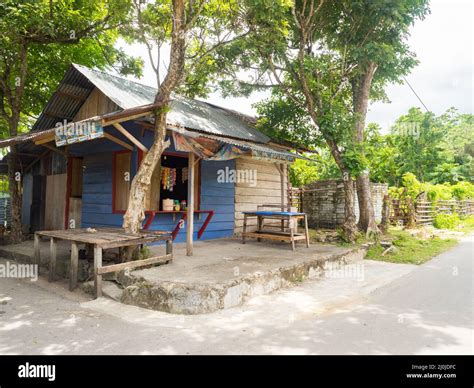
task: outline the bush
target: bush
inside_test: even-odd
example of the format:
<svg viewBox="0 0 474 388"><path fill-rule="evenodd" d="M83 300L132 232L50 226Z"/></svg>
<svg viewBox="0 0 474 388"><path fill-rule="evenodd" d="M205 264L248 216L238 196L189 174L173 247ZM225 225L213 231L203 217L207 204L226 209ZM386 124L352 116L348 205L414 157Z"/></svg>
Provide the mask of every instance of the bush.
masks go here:
<svg viewBox="0 0 474 388"><path fill-rule="evenodd" d="M395 199L402 199L408 197L414 200L422 193L426 193L427 198L429 201L450 200L454 199L459 200L474 199L474 184L466 181L459 182L454 185L450 185L449 183L439 184L434 184L427 182L419 182L415 175L411 173L405 173L402 178L402 183L401 187L389 187L389 195Z"/></svg>
<svg viewBox="0 0 474 388"><path fill-rule="evenodd" d="M433 224L434 227L440 229L453 229L457 226L459 225L460 221L459 215L455 213L451 214L440 214L436 215Z"/></svg>
<svg viewBox="0 0 474 388"><path fill-rule="evenodd" d="M451 187L451 191L453 198L460 200L473 199L474 197L474 184L464 181L463 182L459 182Z"/></svg>

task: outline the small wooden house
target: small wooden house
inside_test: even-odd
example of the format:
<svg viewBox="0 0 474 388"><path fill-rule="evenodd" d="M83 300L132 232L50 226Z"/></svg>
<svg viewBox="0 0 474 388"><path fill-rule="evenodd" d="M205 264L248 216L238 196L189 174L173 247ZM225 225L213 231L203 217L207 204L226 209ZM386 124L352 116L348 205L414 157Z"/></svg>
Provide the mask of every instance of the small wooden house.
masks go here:
<svg viewBox="0 0 474 388"><path fill-rule="evenodd" d="M153 103L156 89L112 75L74 64L70 68L29 133L1 141L0 148L16 144L21 159L22 193L22 220L25 231L87 227L121 227L127 204L130 184L145 152L152 144L154 136L152 121ZM174 230L176 241L184 241L187 233L179 231L191 189L188 183L189 169L193 167L194 226L193 239L213 239L231 236L241 231L243 218L241 211L256 210L258 205L265 203L279 204L286 203L288 180L287 166L297 157L289 147L277 143L255 129L254 118L204 102L177 97L172 101L167 134L171 144L162 157L160 165L152 177L151 193L147 199L146 226L150 229ZM189 166L190 152L195 163Z"/></svg>

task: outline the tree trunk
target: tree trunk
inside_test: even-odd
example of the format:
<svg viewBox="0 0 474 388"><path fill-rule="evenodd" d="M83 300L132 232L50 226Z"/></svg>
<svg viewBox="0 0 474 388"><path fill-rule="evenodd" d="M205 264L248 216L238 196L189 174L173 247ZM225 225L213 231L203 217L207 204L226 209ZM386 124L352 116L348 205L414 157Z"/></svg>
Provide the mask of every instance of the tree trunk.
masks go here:
<svg viewBox="0 0 474 388"><path fill-rule="evenodd" d="M368 174L363 173L356 178L357 192L359 207L359 216L358 227L363 231L369 234L372 233L377 233L377 225L375 219L375 214L374 207L372 199L371 186L370 180Z"/></svg>
<svg viewBox="0 0 474 388"><path fill-rule="evenodd" d="M356 240L357 234L356 217L354 208L355 202L355 193L354 182L351 177L346 175L343 180L344 184L345 202L345 218L342 227L344 240L348 242L353 242Z"/></svg>
<svg viewBox="0 0 474 388"><path fill-rule="evenodd" d="M384 195L383 201L382 212L382 216L380 230L381 228L382 233L387 233L389 228L390 223L391 205L391 199L389 195Z"/></svg>
<svg viewBox="0 0 474 388"><path fill-rule="evenodd" d="M17 147L13 145L8 156L8 175L11 210L10 237L10 243L15 244L21 242L23 238L21 218L21 205L22 207L21 192L19 186L21 181L17 181L17 177L23 178L19 175L16 148Z"/></svg>
<svg viewBox="0 0 474 388"><path fill-rule="evenodd" d="M366 68L364 73L352 80L353 108L355 116L354 133L354 140L356 144L363 144L364 140L364 136L365 124L372 81L376 68L375 63L371 62ZM356 179L359 209L359 220L358 224L359 228L368 235L376 235L380 233L375 220L375 213L372 200L370 180L368 172L362 172Z"/></svg>
<svg viewBox="0 0 474 388"><path fill-rule="evenodd" d="M356 218L354 204L355 206L355 191L354 182L349 171L346 167L336 143L332 139L325 137L326 142L330 149L332 155L343 176L344 192L344 196L345 200L344 207L345 214L344 221L342 225L343 237L346 242L355 242L357 234Z"/></svg>
<svg viewBox="0 0 474 388"><path fill-rule="evenodd" d="M145 203L145 199L150 189L151 177L161 157L162 152L169 146L169 142L165 141L166 133L166 121L168 105L170 100L171 94L181 82L184 76L185 54L185 39L186 29L184 0L173 0L173 26L170 55L170 62L167 74L159 89L155 99L155 104L160 105L155 114L155 136L153 145L146 154L132 182L130 192L127 210L124 216L123 227L127 232L136 233L141 229L142 222L145 217L144 211ZM129 249L126 255L128 260L132 257Z"/></svg>
<svg viewBox="0 0 474 388"><path fill-rule="evenodd" d="M138 233L141 228L141 224L145 217L144 211L145 199L150 188L151 177L159 162L163 151L170 145L169 141L165 141L166 125L166 114L164 110L154 118L158 124L158 130L155 136L155 140L152 146L145 156L135 176L132 181L129 197L128 207L124 217L123 227L130 233Z"/></svg>

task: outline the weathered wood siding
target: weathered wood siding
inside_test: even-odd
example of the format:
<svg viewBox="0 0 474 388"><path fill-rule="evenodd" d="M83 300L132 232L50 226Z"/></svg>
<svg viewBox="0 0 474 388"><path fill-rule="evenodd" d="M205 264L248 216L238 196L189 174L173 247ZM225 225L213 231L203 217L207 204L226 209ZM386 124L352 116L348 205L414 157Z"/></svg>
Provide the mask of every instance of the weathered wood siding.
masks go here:
<svg viewBox="0 0 474 388"><path fill-rule="evenodd" d="M247 182L236 182L235 187L235 227L234 231L237 235L242 233L243 221L243 211L257 211L258 205L267 204L281 204L281 176L278 164L247 158L238 158L236 161L236 170L251 170L256 171L256 180L255 184ZM285 205L287 202L287 174L285 174L283 183L285 188L284 193L284 197ZM256 219L250 219L248 225L250 225L249 231L256 230Z"/></svg>
<svg viewBox="0 0 474 388"><path fill-rule="evenodd" d="M82 120L107 113L113 112L121 109L98 89L96 87L91 93L78 112L72 121L77 121Z"/></svg>
<svg viewBox="0 0 474 388"><path fill-rule="evenodd" d="M46 192L45 215L45 223L44 228L47 230L64 229L65 223L66 188L67 174L59 174L55 175L48 175L46 179Z"/></svg>

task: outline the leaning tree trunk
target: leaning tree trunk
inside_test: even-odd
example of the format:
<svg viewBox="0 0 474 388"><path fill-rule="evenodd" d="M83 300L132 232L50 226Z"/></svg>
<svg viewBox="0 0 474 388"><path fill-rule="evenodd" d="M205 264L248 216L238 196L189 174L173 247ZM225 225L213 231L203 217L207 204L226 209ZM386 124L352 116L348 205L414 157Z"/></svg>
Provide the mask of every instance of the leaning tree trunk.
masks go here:
<svg viewBox="0 0 474 388"><path fill-rule="evenodd" d="M155 134L154 142L152 146L146 154L132 182L130 192L127 210L124 216L123 227L127 232L133 233L137 233L141 228L142 223L145 217L144 210L146 197L150 189L151 177L159 162L163 151L169 146L169 142L165 141L166 135L166 121L168 105L170 100L171 94L180 83L184 76L185 54L185 37L186 29L184 0L173 0L173 27L171 43L170 60L167 74L159 89L155 99L155 103L158 107L155 116L155 122L154 126ZM128 261L131 257L131 250L127 250L126 255Z"/></svg>
<svg viewBox="0 0 474 388"><path fill-rule="evenodd" d="M18 161L16 149L16 146L13 145L8 156L8 177L9 185L11 217L10 230L10 243L15 244L21 242L23 238L21 218L21 193L19 185L20 183L17 179L22 177L18 169Z"/></svg>
<svg viewBox="0 0 474 388"><path fill-rule="evenodd" d="M363 144L364 140L364 134L366 117L368 108L369 96L372 82L376 67L375 63L371 62L366 68L364 73L352 80L353 106L355 116L354 133L354 140L356 144ZM370 180L368 172L362 172L356 179L359 209L359 220L358 227L368 235L377 235L380 233L375 220L375 213L372 198Z"/></svg>

